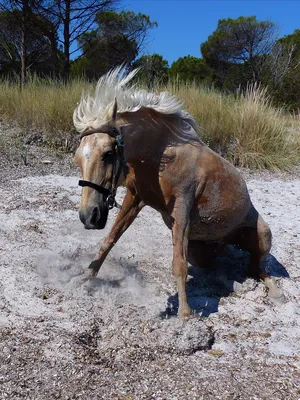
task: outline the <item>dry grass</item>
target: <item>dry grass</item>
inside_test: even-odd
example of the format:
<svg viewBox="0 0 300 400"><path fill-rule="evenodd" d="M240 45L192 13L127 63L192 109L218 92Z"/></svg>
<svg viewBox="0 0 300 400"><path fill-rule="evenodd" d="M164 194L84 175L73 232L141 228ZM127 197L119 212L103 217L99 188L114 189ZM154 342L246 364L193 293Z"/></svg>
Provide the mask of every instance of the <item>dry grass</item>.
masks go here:
<svg viewBox="0 0 300 400"><path fill-rule="evenodd" d="M213 90L197 87L193 85L186 87L182 86L178 87L172 85L167 88L183 100L186 108L197 120L201 128L201 137L211 148L220 153L236 165L244 167L263 169L287 169L300 162L300 123L292 116L287 116L283 109L273 107L271 101L265 89L255 86L249 86L245 92L235 95L225 95Z"/></svg>
<svg viewBox="0 0 300 400"><path fill-rule="evenodd" d="M45 135L46 141L59 143L61 139L65 137L67 133L74 131L72 120L73 111L80 98L83 89L87 87L87 83L78 81L74 81L66 85L59 81L48 80L41 80L33 78L22 91L18 83L10 83L4 80L0 84L0 115L2 119L16 123L25 133L29 132L33 128L42 131Z"/></svg>
<svg viewBox="0 0 300 400"><path fill-rule="evenodd" d="M201 138L213 149L218 152L238 166L263 169L288 169L300 161L300 123L296 117L288 116L280 109L273 107L265 90L255 86L249 86L245 93L234 95L226 95L213 90L199 87L195 85L180 85L170 83L167 87L168 91L176 95L184 101L185 108L195 117L201 127ZM47 142L51 144L61 145L67 134L74 130L72 119L73 110L80 98L83 89L87 88L89 84L83 81L73 81L66 85L58 81L43 81L33 78L29 84L21 91L18 84L5 81L0 82L0 116L3 120L16 122L26 134L32 128L43 131ZM157 88L158 91L166 88Z"/></svg>
<svg viewBox="0 0 300 400"><path fill-rule="evenodd" d="M210 349L212 350L208 350L207 353L214 356L219 357L223 356L224 354L224 352L220 349Z"/></svg>

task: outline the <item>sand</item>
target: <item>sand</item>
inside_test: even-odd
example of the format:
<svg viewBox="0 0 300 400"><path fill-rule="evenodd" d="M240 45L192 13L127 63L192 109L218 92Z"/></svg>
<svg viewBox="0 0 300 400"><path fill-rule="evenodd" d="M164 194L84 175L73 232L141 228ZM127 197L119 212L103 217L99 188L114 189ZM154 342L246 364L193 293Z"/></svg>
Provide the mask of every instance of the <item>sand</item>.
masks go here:
<svg viewBox="0 0 300 400"><path fill-rule="evenodd" d="M80 276L93 257L103 237L108 233L117 213L115 209L111 211L107 227L102 231L86 231L79 220L77 212L81 190L77 185L79 174L75 169L59 173L59 164L54 168L51 163L44 163L43 169L3 170L0 186L0 398L57 399L243 399L300 399L300 393L300 207L300 180L297 174L245 174L251 197L258 210L271 227L273 235L273 247L265 266L276 278L286 297L285 303L279 304L269 299L263 284L244 278L248 255L230 247L216 269L189 268L188 299L194 311L193 317L183 325L178 322L176 288L171 272L172 247L170 231L166 228L159 214L147 206L110 253L94 282L81 284ZM120 188L117 200L121 203L125 190Z"/></svg>

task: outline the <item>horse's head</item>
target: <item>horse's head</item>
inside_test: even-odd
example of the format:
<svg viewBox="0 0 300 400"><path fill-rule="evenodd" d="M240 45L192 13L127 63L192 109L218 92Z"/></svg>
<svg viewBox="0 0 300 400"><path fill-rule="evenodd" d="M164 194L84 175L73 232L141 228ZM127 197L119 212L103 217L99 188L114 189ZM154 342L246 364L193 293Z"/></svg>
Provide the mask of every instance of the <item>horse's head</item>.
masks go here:
<svg viewBox="0 0 300 400"><path fill-rule="evenodd" d="M83 186L79 214L80 219L84 225L86 229L103 229L106 224L110 205L109 203L110 197L114 199L115 190L117 185L121 183L120 175L120 160L116 141L119 131L116 122L116 114L117 106L115 102L114 110L111 121L102 126L97 129L89 130L85 130L81 135L81 141L74 158L80 169L83 180L79 184Z"/></svg>

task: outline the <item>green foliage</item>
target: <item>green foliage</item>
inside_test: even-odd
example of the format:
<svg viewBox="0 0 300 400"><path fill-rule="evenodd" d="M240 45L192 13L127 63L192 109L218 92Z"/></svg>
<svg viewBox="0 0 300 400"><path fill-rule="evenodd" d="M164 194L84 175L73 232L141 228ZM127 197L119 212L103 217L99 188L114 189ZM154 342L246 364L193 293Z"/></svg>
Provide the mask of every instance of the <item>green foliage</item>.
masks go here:
<svg viewBox="0 0 300 400"><path fill-rule="evenodd" d="M172 65L169 72L171 79L177 79L182 82L204 82L209 83L211 79L211 70L204 61L200 58L188 55L189 56L182 57L175 61Z"/></svg>
<svg viewBox="0 0 300 400"><path fill-rule="evenodd" d="M288 35L285 36L279 39L278 41L286 47L288 47L292 45L295 45L295 51L293 55L295 57L299 57L300 55L300 29L296 29L292 34Z"/></svg>
<svg viewBox="0 0 300 400"><path fill-rule="evenodd" d="M99 37L96 31L92 31L84 34L80 39L83 48L84 56L81 57L74 62L71 68L72 76L84 76L89 79L96 79L98 78L112 68L123 63L130 65L138 54L136 42L127 38L125 35L121 34L110 37Z"/></svg>
<svg viewBox="0 0 300 400"><path fill-rule="evenodd" d="M200 47L203 57L206 63L217 73L221 87L228 75L229 70L234 66L240 64L244 68L235 69L238 73L242 82L246 83L250 80L258 82L262 81L263 70L263 66L265 58L271 51L275 41L276 31L276 25L270 21L257 21L256 16L246 17L240 17L236 19L219 19L217 28Z"/></svg>
<svg viewBox="0 0 300 400"><path fill-rule="evenodd" d="M151 22L150 17L140 13L136 14L131 11L122 11L118 13L114 11L100 12L96 18L97 28L82 35L79 39L79 43L83 50L83 57L72 65L72 74L78 76L85 76L90 79L97 78L110 69L115 67L123 63L131 65L141 49L148 32L153 27L157 26L157 22Z"/></svg>
<svg viewBox="0 0 300 400"><path fill-rule="evenodd" d="M49 39L54 28L50 21L46 20L43 16L31 12L28 16L28 23L26 33L26 56L27 72L33 73L38 72L44 74L50 73L54 69L51 44ZM20 52L22 37L21 27L22 23L22 13L17 9L12 11L4 11L0 12L0 75L11 76L20 72L21 66L21 57ZM54 41L56 42L56 37L52 35Z"/></svg>
<svg viewBox="0 0 300 400"><path fill-rule="evenodd" d="M276 27L274 23L270 21L257 21L256 16L246 17L241 16L236 19L220 19L216 30L209 36L208 40L201 45L201 51L206 61L221 61L235 63L248 61L257 56L264 55L271 51L274 40L275 31Z"/></svg>
<svg viewBox="0 0 300 400"><path fill-rule="evenodd" d="M281 53L286 55L288 59L283 67L286 68L286 72L277 85L273 84L272 77L268 79L269 86L272 90L273 97L277 103L284 104L287 109L294 110L300 108L300 30L296 29L293 34L291 34L279 39L277 45L281 46ZM277 59L273 74L277 73L280 66L280 64ZM291 61L288 66L287 61Z"/></svg>
<svg viewBox="0 0 300 400"><path fill-rule="evenodd" d="M161 55L157 54L151 55L144 55L134 62L133 68L141 68L141 69L138 75L140 80L146 84L151 89L154 85L161 84L166 84L168 77L168 61L164 59Z"/></svg>
<svg viewBox="0 0 300 400"><path fill-rule="evenodd" d="M281 86L272 92L272 96L275 102L284 106L287 110L291 111L295 111L299 114L300 104L300 73L299 69L297 69L286 76Z"/></svg>
<svg viewBox="0 0 300 400"><path fill-rule="evenodd" d="M157 22L152 22L149 16L145 14L140 13L136 14L132 11L124 11L124 10L119 13L112 11L98 13L96 17L96 21L98 25L98 34L102 37L111 37L115 35L121 34L126 36L130 40L135 40L137 44L140 50L146 37L148 30L158 26Z"/></svg>
<svg viewBox="0 0 300 400"><path fill-rule="evenodd" d="M177 80L177 84L203 83L225 91L234 93L239 89L245 89L249 83L259 82L267 87L275 102L290 110L300 109L300 29L296 29L294 33L275 40L276 26L272 21L258 21L256 16L220 19L216 29L201 46L203 59L189 55L179 58L169 68L166 60L159 54L145 55L137 59L142 50L149 31L158 25L147 15L130 11L115 12L113 8L120 0L105 0L97 2L86 1L81 12L77 6L82 0L62 0L48 3L48 0L19 2L12 0L0 1L4 5L0 14L0 76L14 79L18 75L22 76L22 85L26 80L26 75L62 77L67 81L71 63L71 77L93 80L120 64L126 64L129 70L134 67L141 67L140 80L150 88L159 84L167 84L168 79ZM75 52L78 56L78 49L82 49L82 54L74 60L70 61L70 55ZM72 8L63 7L69 2ZM76 50L74 45L76 41L78 45Z"/></svg>

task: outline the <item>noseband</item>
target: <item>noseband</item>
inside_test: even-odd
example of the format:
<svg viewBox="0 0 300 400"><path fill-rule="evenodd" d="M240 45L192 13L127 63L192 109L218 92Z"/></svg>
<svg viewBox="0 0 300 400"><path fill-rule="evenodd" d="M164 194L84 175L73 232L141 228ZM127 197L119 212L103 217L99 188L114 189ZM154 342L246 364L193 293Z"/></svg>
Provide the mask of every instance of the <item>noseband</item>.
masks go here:
<svg viewBox="0 0 300 400"><path fill-rule="evenodd" d="M103 132L116 139L114 151L113 168L111 186L111 188L109 189L89 181L83 180L79 180L78 185L82 187L89 187L106 196L106 205L109 211L110 210L115 207L120 208L122 207L117 203L115 199L118 181L120 177L122 170L126 178L128 171L128 167L125 160L123 151L124 145L123 137L118 130L114 128L112 131L107 131ZM100 133L98 130L89 130L81 133L80 139L91 134Z"/></svg>

